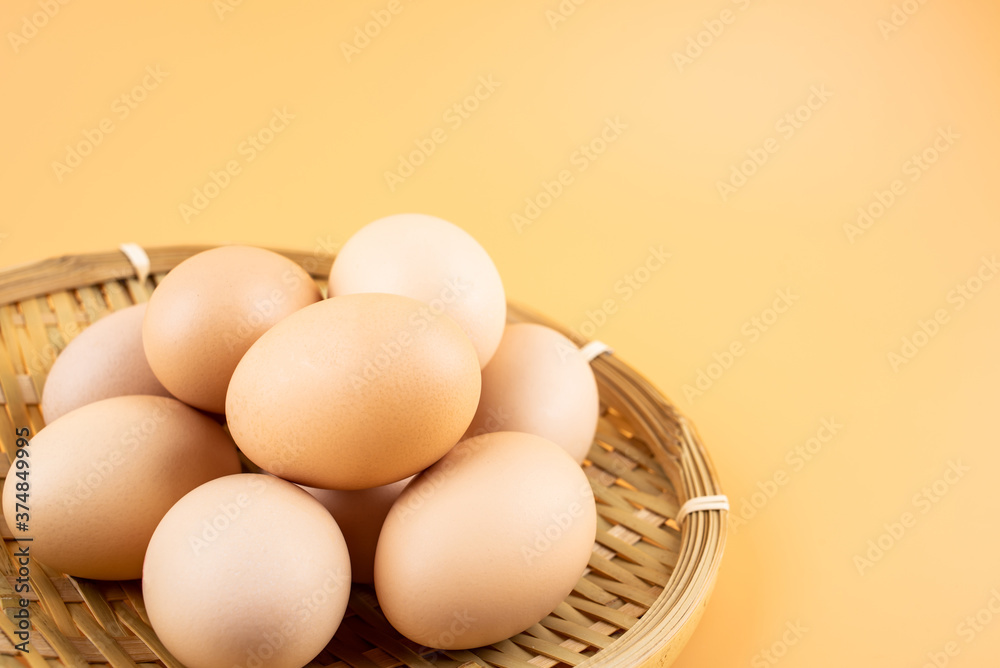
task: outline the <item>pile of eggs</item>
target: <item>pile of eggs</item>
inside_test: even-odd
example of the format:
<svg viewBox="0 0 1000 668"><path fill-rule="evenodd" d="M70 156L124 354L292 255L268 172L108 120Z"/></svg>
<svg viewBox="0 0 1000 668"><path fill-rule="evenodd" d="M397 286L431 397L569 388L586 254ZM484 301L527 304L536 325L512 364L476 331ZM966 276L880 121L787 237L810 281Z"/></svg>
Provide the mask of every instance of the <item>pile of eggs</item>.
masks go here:
<svg viewBox="0 0 1000 668"><path fill-rule="evenodd" d="M175 657L192 668L240 665L304 666L328 644L344 618L352 582L373 583L381 610L395 629L420 646L460 650L499 642L538 623L570 593L588 565L596 530L595 498L580 464L593 440L598 418L597 385L587 360L566 337L538 324L506 324L505 294L498 272L484 249L459 227L435 217L404 213L370 222L347 241L332 266L327 299L301 267L283 256L256 247L228 246L202 252L177 265L159 284L148 302L111 314L79 334L55 361L43 391L42 412L48 423L30 442L29 532L12 527L14 538L30 538L33 557L53 568L78 577L117 580L140 577L151 626ZM9 476L3 490L3 515L14 518L17 477Z"/></svg>

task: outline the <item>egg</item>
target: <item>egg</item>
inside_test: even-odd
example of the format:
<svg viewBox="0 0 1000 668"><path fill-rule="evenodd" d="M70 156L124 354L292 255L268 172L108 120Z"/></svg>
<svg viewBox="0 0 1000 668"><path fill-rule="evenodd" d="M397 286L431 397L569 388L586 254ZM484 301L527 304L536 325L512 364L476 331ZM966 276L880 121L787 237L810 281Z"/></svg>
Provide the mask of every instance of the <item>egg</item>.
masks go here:
<svg viewBox="0 0 1000 668"><path fill-rule="evenodd" d="M539 435L561 446L579 463L586 457L594 438L599 417L599 400L597 384L589 362L569 339L553 329L532 322L508 325L495 355L482 372L482 392L478 410L467 432L469 436L498 431L519 431Z"/></svg>
<svg viewBox="0 0 1000 668"><path fill-rule="evenodd" d="M490 360L500 341L506 319L506 299L500 276L490 257L474 238L454 224L433 216L409 213L384 217L366 225L348 239L336 256L329 277L329 292L332 296L379 292L407 296L423 302L430 314L445 313L454 319L472 340L482 368Z"/></svg>
<svg viewBox="0 0 1000 668"><path fill-rule="evenodd" d="M540 437L518 432L496 432L462 441L443 458L414 479L396 500L383 525L375 557L375 588L382 611L395 629L417 644L444 649L466 649L498 642L521 632L543 619L571 592L588 565L596 534L596 508L591 488L581 468L562 448Z"/></svg>
<svg viewBox="0 0 1000 668"><path fill-rule="evenodd" d="M335 519L344 536L350 556L352 578L355 582L372 584L375 551L383 522L393 503L412 477L394 483L362 490L331 490L302 486L305 490L322 504Z"/></svg>
<svg viewBox="0 0 1000 668"><path fill-rule="evenodd" d="M167 274L151 295L143 324L143 345L153 373L174 396L198 408L215 413L223 413L228 384L237 363L254 341L281 319L305 306L321 299L321 294L312 278L294 262L274 252L246 246L226 246L202 252L183 261Z"/></svg>
<svg viewBox="0 0 1000 668"><path fill-rule="evenodd" d="M216 668L222 666L259 666L299 668L308 664L331 640L345 614L350 590L350 564L346 544L333 518L317 501L291 483L261 474L240 474L213 480L189 492L167 513L152 536L143 569L142 596L154 632L176 659L190 668Z"/></svg>
<svg viewBox="0 0 1000 668"><path fill-rule="evenodd" d="M475 349L457 324L448 315L427 313L425 305L411 298L388 294L356 294L324 300L292 314L269 330L248 350L232 376L225 408L231 433L245 455L261 468L293 482L328 489L361 489L389 484L417 473L439 459L459 440L471 421L479 401L481 376Z"/></svg>
<svg viewBox="0 0 1000 668"><path fill-rule="evenodd" d="M74 409L105 398L128 395L144 395L171 396L156 378L147 362L142 343L142 323L146 308L146 304L138 304L106 315L85 329L68 344L56 359L47 376L42 394L41 409L47 423Z"/></svg>
<svg viewBox="0 0 1000 668"><path fill-rule="evenodd" d="M74 576L112 580L139 578L146 546L158 522L178 499L204 482L240 471L240 464L234 444L219 424L173 398L140 395L108 398L81 407L51 422L31 439L28 447L27 496L20 498L18 468L12 466L3 488L3 511L15 538L31 539L31 554L47 566ZM30 518L24 531L14 522L19 502L30 507Z"/></svg>

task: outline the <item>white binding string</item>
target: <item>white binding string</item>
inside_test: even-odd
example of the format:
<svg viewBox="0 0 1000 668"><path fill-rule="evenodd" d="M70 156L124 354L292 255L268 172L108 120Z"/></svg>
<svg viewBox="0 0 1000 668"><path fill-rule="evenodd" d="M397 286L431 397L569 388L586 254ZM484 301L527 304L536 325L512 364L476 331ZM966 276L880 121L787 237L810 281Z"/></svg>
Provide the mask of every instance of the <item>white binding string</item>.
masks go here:
<svg viewBox="0 0 1000 668"><path fill-rule="evenodd" d="M134 269L139 282L144 282L149 275L150 271L150 261L148 256L142 247L134 243L122 243L119 248L123 252Z"/></svg>
<svg viewBox="0 0 1000 668"><path fill-rule="evenodd" d="M730 507L728 499L725 495L708 495L688 499L681 507L675 520L678 526L681 526L685 518L693 512L715 510L724 510L728 511Z"/></svg>
<svg viewBox="0 0 1000 668"><path fill-rule="evenodd" d="M611 354L615 351L610 346L598 340L594 340L586 344L580 348L580 352L588 362L593 360L602 354Z"/></svg>

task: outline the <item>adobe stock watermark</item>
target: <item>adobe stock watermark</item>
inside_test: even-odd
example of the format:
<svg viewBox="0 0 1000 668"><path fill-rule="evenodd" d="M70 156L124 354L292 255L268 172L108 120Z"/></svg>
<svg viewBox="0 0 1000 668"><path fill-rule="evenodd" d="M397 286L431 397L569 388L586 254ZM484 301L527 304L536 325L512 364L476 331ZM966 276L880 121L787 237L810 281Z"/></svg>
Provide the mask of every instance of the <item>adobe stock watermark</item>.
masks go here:
<svg viewBox="0 0 1000 668"><path fill-rule="evenodd" d="M557 199L563 195L566 188L575 182L574 168L577 174L584 172L607 151L611 144L615 143L629 126L618 116L605 118L601 131L588 142L579 145L571 154L569 159L570 167L559 170L551 180L543 180L535 194L525 198L525 205L522 210L511 214L511 221L516 232L520 234L528 227L535 223L545 210L549 209Z"/></svg>
<svg viewBox="0 0 1000 668"><path fill-rule="evenodd" d="M843 228L848 241L853 245L857 238L863 235L892 208L907 191L906 182L901 178L896 178L884 190L876 189L871 200L865 205L858 207L854 223L844 223ZM902 175L912 183L918 182L931 167L938 162L942 155L950 150L961 136L950 125L946 128L940 127L931 143L919 152L912 155L904 161L901 167Z"/></svg>
<svg viewBox="0 0 1000 668"><path fill-rule="evenodd" d="M779 639L775 641L769 646L761 650L751 658L751 668L766 668L776 665L789 653L790 649L798 644L809 630L799 621L792 622L790 621L785 624L784 630Z"/></svg>
<svg viewBox="0 0 1000 668"><path fill-rule="evenodd" d="M229 352L233 352L236 348L243 348L248 337L261 335L261 326L269 322L278 308L288 300L290 294L294 294L302 283L303 279L299 273L289 269L282 273L282 288L274 288L265 299L259 300L255 303L253 308L242 320L234 330L227 330L222 336Z"/></svg>
<svg viewBox="0 0 1000 668"><path fill-rule="evenodd" d="M577 337L587 340L593 339L598 331L629 301L652 280L653 276L663 268L671 257L671 253L664 250L663 245L648 247L646 256L635 268L621 276L612 287L613 296L604 299L598 308L586 311L585 319L570 329Z"/></svg>
<svg viewBox="0 0 1000 668"><path fill-rule="evenodd" d="M485 434L501 430L509 418L501 409L496 413L491 413L490 420L498 424L498 428L477 430L473 437L463 438L450 454L421 473L407 488L414 490L407 494L404 501L397 501L396 506L400 507L399 520L406 521L413 515L417 514L427 501L432 498L444 483L454 475L455 470L460 462L480 450L490 440L481 438Z"/></svg>
<svg viewBox="0 0 1000 668"><path fill-rule="evenodd" d="M995 586L989 592L990 597L985 604L973 613L965 616L961 622L956 625L954 632L955 638L948 640L940 649L926 652L927 661L920 668L946 668L954 658L961 654L963 645L967 646L974 642L992 623L1000 614L1000 590Z"/></svg>
<svg viewBox="0 0 1000 668"><path fill-rule="evenodd" d="M446 311L448 306L456 301L472 286L459 276L445 281L444 286L436 297L430 300L411 316L405 328L397 332L393 337L379 345L379 352L371 358L365 360L359 371L352 371L349 380L353 389L357 390L373 382L395 363L414 342L419 335L434 321L441 317Z"/></svg>
<svg viewBox="0 0 1000 668"><path fill-rule="evenodd" d="M51 341L47 341L41 348L34 348L26 361L27 371L32 374L36 373L47 374L60 352L60 348L56 347ZM58 330L64 341L69 342L83 331L84 325L74 320L59 322ZM90 305L84 305L86 321L92 323L97 320L97 316Z"/></svg>
<svg viewBox="0 0 1000 668"><path fill-rule="evenodd" d="M151 414L146 416L140 421L131 424L127 431L121 435L118 446L104 458L92 462L88 468L78 473L76 484L71 493L63 495L62 501L68 513L85 503L102 484L120 467L128 461L128 457L150 438L169 417L168 410L174 410L159 406Z"/></svg>
<svg viewBox="0 0 1000 668"><path fill-rule="evenodd" d="M761 512L777 495L779 491L790 483L794 474L802 470L822 452L825 446L835 439L844 427L835 417L822 418L820 425L812 436L787 451L783 460L788 467L778 467L769 478L756 483L757 490L746 497L742 497L738 505L734 503L733 508L729 515L729 526L735 535Z"/></svg>
<svg viewBox="0 0 1000 668"><path fill-rule="evenodd" d="M244 167L255 160L289 125L290 121L296 118L285 106L280 109L274 107L270 118L263 126L240 142L236 149L237 157L227 160L219 171L210 170L207 178L201 185L193 188L191 202L181 202L178 207L179 215L185 223L190 223L192 219L204 212L232 183L233 179L242 173Z"/></svg>
<svg viewBox="0 0 1000 668"><path fill-rule="evenodd" d="M945 298L946 306L937 308L929 318L918 320L917 325L911 333L902 337L900 348L887 352L887 360L892 370L898 374L901 367L908 364L938 336L944 326L951 322L952 316L961 311L982 292L985 286L995 278L1000 270L1000 263L994 254L988 258L984 256L974 273L964 280L956 284L947 294Z"/></svg>
<svg viewBox="0 0 1000 668"><path fill-rule="evenodd" d="M334 241L329 234L324 237L317 237L315 241L311 255L303 261L302 266L305 271L310 274L319 272L328 273L330 264L343 245L343 241Z"/></svg>
<svg viewBox="0 0 1000 668"><path fill-rule="evenodd" d="M241 492L229 501L217 505L215 514L211 518L203 520L202 525L197 533L188 535L188 541L193 553L197 556L209 547L239 519L245 509L251 506L256 498L267 489L267 484L262 476L255 476L250 481L251 494Z"/></svg>
<svg viewBox="0 0 1000 668"><path fill-rule="evenodd" d="M169 72L164 72L158 64L145 67L143 78L129 89L114 98L110 105L110 113L102 118L92 127L85 128L81 133L81 138L65 145L65 152L60 160L53 160L51 166L58 183L62 183L66 177L83 164L84 160L116 130L117 124L125 121L169 75Z"/></svg>
<svg viewBox="0 0 1000 668"><path fill-rule="evenodd" d="M510 415L503 406L499 406L489 408L486 413L487 417L483 424L466 437L462 438L470 438L496 432L501 431L510 419Z"/></svg>
<svg viewBox="0 0 1000 668"><path fill-rule="evenodd" d="M479 77L473 91L447 108L442 115L442 120L446 127L437 126L425 136L413 140L414 149L398 155L397 167L394 171L386 170L383 175L390 192L393 192L417 171L436 151L438 147L446 142L454 132L464 125L480 107L482 103L489 99L502 84L494 79L493 75L484 75Z"/></svg>
<svg viewBox="0 0 1000 668"><path fill-rule="evenodd" d="M942 476L921 489L911 497L911 508L903 512L895 520L882 524L883 531L876 537L867 541L866 548L853 556L853 562L860 576L864 576L875 564L880 562L904 537L918 525L920 518L930 512L953 488L972 469L958 460L950 460Z"/></svg>
<svg viewBox="0 0 1000 668"><path fill-rule="evenodd" d="M44 29L56 15L60 13L62 7L69 3L69 0L39 0L36 4L39 9L22 16L17 32L7 31L7 37L12 49L16 54Z"/></svg>
<svg viewBox="0 0 1000 668"><path fill-rule="evenodd" d="M737 19L739 15L731 9L725 8L718 15L702 21L703 29L688 37L684 48L673 52L673 60L680 73L690 66L705 53L706 49L710 48ZM737 5L740 12L746 11L752 4L757 4L752 0L732 0L732 4Z"/></svg>
<svg viewBox="0 0 1000 668"><path fill-rule="evenodd" d="M339 567L335 569L328 569L322 582L306 596L297 602L291 613L291 617L275 618L273 628L260 634L258 641L246 649L246 659L235 668L258 668L273 665L270 661L277 651L288 642L294 643L296 639L296 628L309 623L310 619L330 600L331 596L339 596L343 590L351 586L351 577L346 569Z"/></svg>
<svg viewBox="0 0 1000 668"><path fill-rule="evenodd" d="M225 20L226 16L234 11L243 4L244 0L212 0L212 7L216 14L220 22Z"/></svg>
<svg viewBox="0 0 1000 668"><path fill-rule="evenodd" d="M553 8L546 9L544 16L553 32L558 28L560 24L564 23L575 14L578 8L586 4L587 0L562 0Z"/></svg>
<svg viewBox="0 0 1000 668"><path fill-rule="evenodd" d="M521 554L525 561L529 565L549 551L566 534L579 518L585 514L586 508L583 501L575 500L569 504L564 512L550 514L549 520L543 528L536 529L530 543L521 545ZM593 498L593 491L588 480L588 482L582 484L578 491L580 499Z"/></svg>
<svg viewBox="0 0 1000 668"><path fill-rule="evenodd" d="M59 348L49 340L42 346L33 348L29 355L25 350L25 363L28 372L32 374L47 374L61 351L65 346ZM66 345L82 332L85 327L84 322L92 324L108 314L108 312L98 310L92 302L80 306L83 321L73 320L62 321L56 326L59 334ZM134 277L133 270L129 267L116 271L112 270L108 278L112 280L120 280ZM7 234L0 234L0 241L6 238Z"/></svg>
<svg viewBox="0 0 1000 668"><path fill-rule="evenodd" d="M734 339L722 352L713 353L713 361L702 367L697 369L694 381L682 385L682 391L689 404L709 391L722 376L734 365L736 360L746 354L748 347L759 341L763 335L801 298L792 292L790 288L776 290L775 296L770 305L744 322L740 328L741 338Z"/></svg>
<svg viewBox="0 0 1000 668"><path fill-rule="evenodd" d="M824 107L833 95L824 84L811 86L804 102L782 116L775 122L773 127L778 136L770 136L758 145L746 150L746 158L731 164L728 179L716 181L716 187L721 199L724 203L746 185L749 181L782 147L782 141L786 142L794 137L817 112Z"/></svg>
<svg viewBox="0 0 1000 668"><path fill-rule="evenodd" d="M58 322L57 329L59 335L65 343L62 347L58 347L48 339L43 346L34 347L29 353L25 351L24 358L27 371L31 374L47 374L64 347L85 329L85 323L93 324L111 312L99 309L95 303L88 302L79 306L81 320L69 320ZM134 271L131 266L127 265L119 269L109 271L108 279L117 280L130 279L134 277ZM10 236L0 232L0 242Z"/></svg>
<svg viewBox="0 0 1000 668"><path fill-rule="evenodd" d="M904 0L900 3L894 4L890 13L887 18L880 18L875 22L884 40L888 40L892 34L897 32L908 23L910 19L918 13L922 7L926 4L927 0Z"/></svg>
<svg viewBox="0 0 1000 668"><path fill-rule="evenodd" d="M340 46L341 51L347 63L351 63L359 55L384 31L405 8L402 0L390 0L384 7L369 11L370 19L361 25L355 26L351 41L341 41Z"/></svg>
<svg viewBox="0 0 1000 668"><path fill-rule="evenodd" d="M443 646L451 646L461 636L471 629L478 619L470 614L466 608L460 612L455 610L452 614L452 620L447 629L436 636L435 647L429 646L421 646L417 652L426 661L432 662L439 658L447 660L451 659L446 652L437 648Z"/></svg>

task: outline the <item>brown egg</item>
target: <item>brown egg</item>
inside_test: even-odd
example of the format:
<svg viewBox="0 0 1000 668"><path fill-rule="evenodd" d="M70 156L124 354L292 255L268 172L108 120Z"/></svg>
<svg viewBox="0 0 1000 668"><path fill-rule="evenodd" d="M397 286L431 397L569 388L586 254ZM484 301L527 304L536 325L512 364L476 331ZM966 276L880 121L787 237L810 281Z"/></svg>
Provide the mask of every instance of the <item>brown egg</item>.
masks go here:
<svg viewBox="0 0 1000 668"><path fill-rule="evenodd" d="M375 551L383 522L393 503L412 478L364 490L332 490L301 486L322 504L333 516L344 536L350 556L352 578L354 582L372 583Z"/></svg>
<svg viewBox="0 0 1000 668"><path fill-rule="evenodd" d="M320 504L295 485L267 475L239 474L210 481L187 494L164 516L151 539L143 570L143 597L152 628L169 651L188 668L210 668L234 666L266 666L298 668L307 664L328 644L344 616L350 591L350 564L346 544L334 520Z"/></svg>
<svg viewBox="0 0 1000 668"><path fill-rule="evenodd" d="M390 294L359 294L329 299L309 306L292 315L264 334L247 352L234 372L228 394L226 411L232 436L249 459L265 470L297 483L328 489L363 489L395 482L421 471L446 453L463 435L475 412L480 393L480 371L474 347L455 322L445 315L430 316L417 300Z"/></svg>
<svg viewBox="0 0 1000 668"><path fill-rule="evenodd" d="M240 464L233 442L217 423L173 398L148 396L121 396L97 401L66 414L39 431L30 441L27 502L17 497L19 480L12 466L3 489L3 510L15 538L32 538L31 553L41 562L61 572L88 578L115 580L139 578L146 546L158 522L175 502L192 489L214 478L239 472ZM19 530L15 521L18 501L31 508L26 530Z"/></svg>
<svg viewBox="0 0 1000 668"><path fill-rule="evenodd" d="M538 436L514 432L497 432L462 441L442 459L414 479L395 502L383 525L375 560L375 588L382 610L393 627L415 643L445 649L465 649L494 643L520 633L545 617L571 592L588 565L596 534L596 510L591 488L582 470L562 448Z"/></svg>
<svg viewBox="0 0 1000 668"><path fill-rule="evenodd" d="M353 235L338 253L330 272L329 291L331 296L380 292L407 296L425 303L430 314L446 313L462 327L476 348L481 367L486 365L499 344L506 319L505 293L498 271L489 256L476 240L460 228L442 219L422 214L397 214L380 219L368 224Z"/></svg>
<svg viewBox="0 0 1000 668"><path fill-rule="evenodd" d="M584 460L594 439L599 416L599 401L597 384L589 362L569 339L553 329L536 324L523 323L508 325L497 351L482 373L482 394L477 413L467 432L468 436L498 431L519 431L539 435L563 447L578 463Z"/></svg>
<svg viewBox="0 0 1000 668"><path fill-rule="evenodd" d="M154 374L173 395L197 408L217 413L224 412L226 391L234 369L246 350L266 331L286 316L320 299L321 295L315 283L304 270L291 260L267 250L243 246L226 246L202 252L180 263L163 279L150 298L143 326L144 349Z"/></svg>
<svg viewBox="0 0 1000 668"><path fill-rule="evenodd" d="M106 398L129 395L171 396L154 375L146 359L142 343L142 323L146 308L146 304L138 304L105 316L85 329L69 343L56 359L46 379L41 404L43 416L49 423L76 408Z"/></svg>

